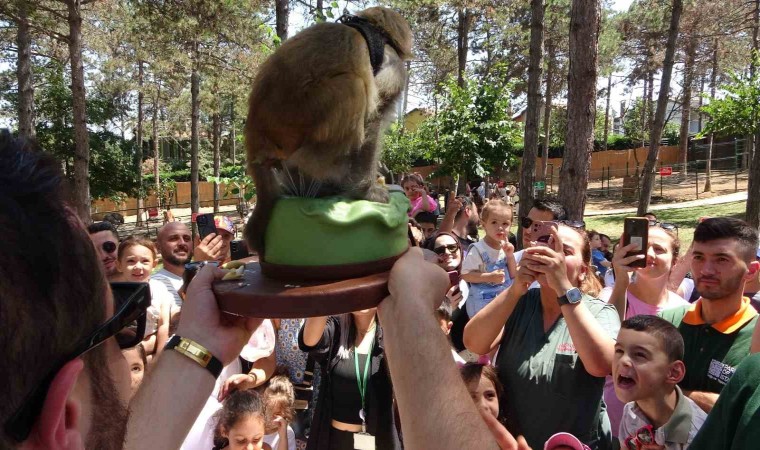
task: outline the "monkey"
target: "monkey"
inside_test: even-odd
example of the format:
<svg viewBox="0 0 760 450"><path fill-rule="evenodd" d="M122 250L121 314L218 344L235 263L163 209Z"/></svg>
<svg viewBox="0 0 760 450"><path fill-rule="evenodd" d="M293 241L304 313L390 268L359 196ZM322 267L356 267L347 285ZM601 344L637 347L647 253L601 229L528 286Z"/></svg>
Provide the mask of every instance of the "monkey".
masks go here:
<svg viewBox="0 0 760 450"><path fill-rule="evenodd" d="M312 197L342 196L379 202L388 202L388 191L376 181L381 137L391 118L395 105L404 89L407 75L405 63L412 55L412 32L406 20L395 10L373 6L354 15L343 15L337 23L322 23L311 26L284 42L262 65L253 82L244 132L249 174L254 178L257 202L243 234L263 261L265 232L277 199L284 195Z"/></svg>

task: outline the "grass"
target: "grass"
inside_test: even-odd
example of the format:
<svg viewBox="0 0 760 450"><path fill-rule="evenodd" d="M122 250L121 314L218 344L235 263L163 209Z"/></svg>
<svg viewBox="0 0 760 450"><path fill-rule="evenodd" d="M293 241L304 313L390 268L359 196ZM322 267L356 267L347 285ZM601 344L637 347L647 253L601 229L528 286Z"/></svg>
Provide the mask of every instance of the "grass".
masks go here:
<svg viewBox="0 0 760 450"><path fill-rule="evenodd" d="M693 233L700 217L732 217L744 219L746 201L731 203L688 208L655 211L659 221L673 223L679 226L678 234L683 248L688 248L693 239ZM620 215L597 216L585 217L586 230L595 230L609 236L614 240L618 238L622 232L624 218L636 214L618 214Z"/></svg>

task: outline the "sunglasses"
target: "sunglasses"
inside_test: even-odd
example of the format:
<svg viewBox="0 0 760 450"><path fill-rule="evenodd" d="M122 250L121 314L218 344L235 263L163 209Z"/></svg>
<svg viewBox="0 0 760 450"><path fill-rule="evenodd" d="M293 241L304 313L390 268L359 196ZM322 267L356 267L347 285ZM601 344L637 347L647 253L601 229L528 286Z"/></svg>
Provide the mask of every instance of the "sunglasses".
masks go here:
<svg viewBox="0 0 760 450"><path fill-rule="evenodd" d="M665 230L670 231L674 231L678 237L678 227L677 225L673 223L661 222L655 220L651 220L650 219L649 224L650 227L657 226Z"/></svg>
<svg viewBox="0 0 760 450"><path fill-rule="evenodd" d="M584 221L564 220L555 220L553 222L577 229L584 229L586 225ZM523 217L521 220L521 224L522 228L530 228L534 222L531 218L527 217Z"/></svg>
<svg viewBox="0 0 760 450"><path fill-rule="evenodd" d="M117 244L111 241L107 241L102 244L102 248L104 252L108 253L112 253L117 250Z"/></svg>
<svg viewBox="0 0 760 450"><path fill-rule="evenodd" d="M5 422L4 427L6 433L18 442L22 442L28 438L32 427L43 406L50 385L62 366L72 360L79 358L111 337L115 337L117 342L121 349L134 347L143 340L145 332L146 316L146 311L151 302L151 295L148 283L111 282L111 288L113 293L115 314L101 325L94 332L74 346L74 350L58 361L43 379L26 397L14 414Z"/></svg>
<svg viewBox="0 0 760 450"><path fill-rule="evenodd" d="M444 254L448 249L448 252L452 254L456 254L459 250L459 246L456 244L448 244L450 245L445 245L437 247L436 246L433 250L436 254L440 255Z"/></svg>

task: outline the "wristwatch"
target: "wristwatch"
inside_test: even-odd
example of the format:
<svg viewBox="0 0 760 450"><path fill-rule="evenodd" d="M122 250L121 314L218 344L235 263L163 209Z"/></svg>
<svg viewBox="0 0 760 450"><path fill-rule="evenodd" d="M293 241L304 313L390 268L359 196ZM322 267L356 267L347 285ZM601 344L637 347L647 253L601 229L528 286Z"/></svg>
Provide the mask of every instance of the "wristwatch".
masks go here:
<svg viewBox="0 0 760 450"><path fill-rule="evenodd" d="M582 298L582 294L579 289L574 287L570 289L562 296L558 297L558 301L560 306L570 304L579 304Z"/></svg>
<svg viewBox="0 0 760 450"><path fill-rule="evenodd" d="M222 362L211 354L206 348L194 341L174 334L168 341L165 346L165 350L172 349L194 361L206 369L213 375L215 379L219 377L223 368Z"/></svg>

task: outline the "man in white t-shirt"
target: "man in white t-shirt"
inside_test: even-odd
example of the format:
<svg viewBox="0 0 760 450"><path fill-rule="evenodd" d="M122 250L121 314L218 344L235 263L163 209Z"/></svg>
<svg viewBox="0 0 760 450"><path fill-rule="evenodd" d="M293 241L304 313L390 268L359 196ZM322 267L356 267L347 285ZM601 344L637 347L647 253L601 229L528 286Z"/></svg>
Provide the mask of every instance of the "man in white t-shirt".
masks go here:
<svg viewBox="0 0 760 450"><path fill-rule="evenodd" d="M207 236L194 248L190 230L183 222L169 222L159 230L157 241L157 247L162 256L163 268L151 277L150 283L152 288L156 285L161 285L167 289L153 288L152 292L168 292L172 297L159 299L154 298L154 303L168 301L180 308L183 303L178 293L183 283L184 265L193 259L197 261L216 260L222 247L222 237L213 233Z"/></svg>

